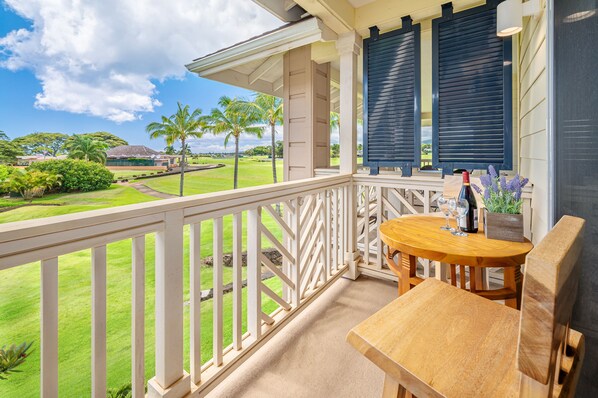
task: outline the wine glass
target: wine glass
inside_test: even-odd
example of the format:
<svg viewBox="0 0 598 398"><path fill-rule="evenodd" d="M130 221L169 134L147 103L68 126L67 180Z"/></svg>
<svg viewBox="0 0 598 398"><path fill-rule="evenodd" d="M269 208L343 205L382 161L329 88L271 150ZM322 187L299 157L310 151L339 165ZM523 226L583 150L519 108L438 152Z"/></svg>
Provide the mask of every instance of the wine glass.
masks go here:
<svg viewBox="0 0 598 398"><path fill-rule="evenodd" d="M467 200L463 199L456 199L453 209L457 222L458 229L452 232L453 235L458 236L468 236L468 234L462 231L461 225L461 221L467 214L469 210L469 204Z"/></svg>
<svg viewBox="0 0 598 398"><path fill-rule="evenodd" d="M449 221L449 217L451 214L450 207L449 209L449 204L450 200L455 198L447 196L442 195L437 199L437 203L439 208L445 216L446 220L446 225L440 227L441 230L451 231L455 230L450 226Z"/></svg>

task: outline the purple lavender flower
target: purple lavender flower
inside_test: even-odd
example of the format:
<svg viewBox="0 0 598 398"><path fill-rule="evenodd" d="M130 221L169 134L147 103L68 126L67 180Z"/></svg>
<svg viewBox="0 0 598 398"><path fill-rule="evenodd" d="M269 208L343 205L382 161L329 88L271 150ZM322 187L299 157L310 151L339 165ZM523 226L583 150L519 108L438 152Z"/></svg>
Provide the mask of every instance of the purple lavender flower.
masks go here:
<svg viewBox="0 0 598 398"><path fill-rule="evenodd" d="M520 182L519 186L521 187L519 188L522 188L526 186L529 181L529 179L527 178L523 178Z"/></svg>
<svg viewBox="0 0 598 398"><path fill-rule="evenodd" d="M519 186L519 184L520 178L518 174L516 174L515 177L507 182L507 187L509 192L514 192Z"/></svg>
<svg viewBox="0 0 598 398"><path fill-rule="evenodd" d="M471 184L471 185L475 191L479 194L482 194L482 189L478 186L475 184Z"/></svg>
<svg viewBox="0 0 598 398"><path fill-rule="evenodd" d="M498 176L498 175L494 166L490 165L488 168L490 175L492 179L496 179Z"/></svg>
<svg viewBox="0 0 598 398"><path fill-rule="evenodd" d="M481 176L480 177L480 181L483 187L487 187L491 186L492 182L490 175L486 174Z"/></svg>
<svg viewBox="0 0 598 398"><path fill-rule="evenodd" d="M490 190L488 189L487 188L484 192L484 198L485 200L489 200L490 198Z"/></svg>
<svg viewBox="0 0 598 398"><path fill-rule="evenodd" d="M502 191L507 191L507 185L506 178L505 176L501 176L499 181L500 183L500 187Z"/></svg>
<svg viewBox="0 0 598 398"><path fill-rule="evenodd" d="M514 197L515 201L519 201L521 198L522 192L521 188L518 188L515 192Z"/></svg>
<svg viewBox="0 0 598 398"><path fill-rule="evenodd" d="M498 193L499 191L497 182L494 178L494 180L492 180L491 188L493 192Z"/></svg>

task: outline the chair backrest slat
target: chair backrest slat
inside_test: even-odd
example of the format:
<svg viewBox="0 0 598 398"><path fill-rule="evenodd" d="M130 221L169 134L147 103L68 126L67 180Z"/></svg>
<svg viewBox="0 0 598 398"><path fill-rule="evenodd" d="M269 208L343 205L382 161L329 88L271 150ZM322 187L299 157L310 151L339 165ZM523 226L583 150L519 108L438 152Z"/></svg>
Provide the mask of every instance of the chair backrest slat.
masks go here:
<svg viewBox="0 0 598 398"><path fill-rule="evenodd" d="M585 221L580 218L564 216L539 244L529 253L526 259L525 274L523 287L519 341L517 359L518 369L525 375L544 385L552 386L555 379L556 368L559 349L565 341L569 322L576 297L580 270L578 262L582 247L582 238Z"/></svg>

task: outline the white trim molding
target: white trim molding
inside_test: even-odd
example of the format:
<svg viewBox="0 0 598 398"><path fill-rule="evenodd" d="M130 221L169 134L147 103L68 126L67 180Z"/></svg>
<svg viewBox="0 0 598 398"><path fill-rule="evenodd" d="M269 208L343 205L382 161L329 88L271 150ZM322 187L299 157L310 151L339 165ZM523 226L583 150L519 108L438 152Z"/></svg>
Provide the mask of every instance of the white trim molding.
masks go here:
<svg viewBox="0 0 598 398"><path fill-rule="evenodd" d="M319 19L312 17L299 22L288 24L276 30L246 41L198 59L186 66L189 71L197 74L202 77L206 77L216 73L234 68L252 61L271 57L302 46L321 41L336 41L338 36Z"/></svg>

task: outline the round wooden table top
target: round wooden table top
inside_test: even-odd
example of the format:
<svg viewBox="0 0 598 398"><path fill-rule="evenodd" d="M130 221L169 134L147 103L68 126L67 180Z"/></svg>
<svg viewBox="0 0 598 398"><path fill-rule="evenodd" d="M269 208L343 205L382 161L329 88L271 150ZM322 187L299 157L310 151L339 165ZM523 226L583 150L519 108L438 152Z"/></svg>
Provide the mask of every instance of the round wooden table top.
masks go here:
<svg viewBox="0 0 598 398"><path fill-rule="evenodd" d="M445 217L416 215L414 216L405 216L387 221L380 225L380 232L381 240L391 248L410 255L449 264L454 264L483 267L499 267L518 266L525 263L525 257L534 245L526 238L524 243L490 239L486 238L483 231L476 233L469 233L467 237L454 236L449 231L441 230L440 226L445 225ZM451 225L455 226L455 221L451 218Z"/></svg>

